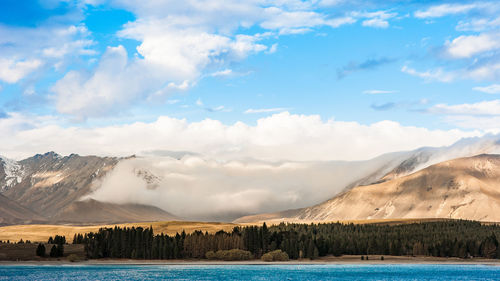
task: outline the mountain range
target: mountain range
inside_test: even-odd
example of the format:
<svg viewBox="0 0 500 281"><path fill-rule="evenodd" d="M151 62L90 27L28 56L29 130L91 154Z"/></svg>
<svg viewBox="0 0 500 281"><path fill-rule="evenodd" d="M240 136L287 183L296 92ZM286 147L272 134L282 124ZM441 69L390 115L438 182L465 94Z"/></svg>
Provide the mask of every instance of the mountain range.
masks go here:
<svg viewBox="0 0 500 281"><path fill-rule="evenodd" d="M131 204L120 205L92 200L81 200L85 196L92 192L99 180L117 165L123 158L71 155L63 157L53 152L38 155L19 161L15 161L4 158L0 158L0 192L0 224L16 224L41 222L60 223L108 223L136 221L163 220L171 220L176 218L167 212L156 207Z"/></svg>
<svg viewBox="0 0 500 281"><path fill-rule="evenodd" d="M500 208L500 155L500 136L488 135L480 138L464 139L450 146L437 148L426 147L410 151L389 153L370 160L353 162L333 161L328 166L339 180L331 183L331 190L325 190L324 201L314 206L262 214L248 214L235 220L235 222L290 221L321 221L414 218L457 218L487 221L500 221L500 216L494 212ZM135 157L107 157L71 155L62 157L53 151L18 161L0 157L0 224L56 223L85 224L180 220L183 214L174 215L168 212L170 206L156 206L132 202L112 203L92 199L89 195L100 188L103 180L118 164ZM150 183L159 178L152 172L140 168L135 175L148 183L147 189L155 189ZM191 153L183 152L176 156L178 160Z"/></svg>

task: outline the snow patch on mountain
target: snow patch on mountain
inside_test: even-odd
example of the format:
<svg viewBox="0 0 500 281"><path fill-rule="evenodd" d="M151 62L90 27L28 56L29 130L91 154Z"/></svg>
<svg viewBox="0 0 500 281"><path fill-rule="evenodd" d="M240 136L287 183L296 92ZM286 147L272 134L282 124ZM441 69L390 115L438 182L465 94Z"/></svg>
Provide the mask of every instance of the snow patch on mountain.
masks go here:
<svg viewBox="0 0 500 281"><path fill-rule="evenodd" d="M4 172L5 174L4 183L0 188L0 192L6 191L7 190L14 185L20 183L22 180L24 176L24 170L22 166L17 161L6 158L0 156L0 163L3 167Z"/></svg>

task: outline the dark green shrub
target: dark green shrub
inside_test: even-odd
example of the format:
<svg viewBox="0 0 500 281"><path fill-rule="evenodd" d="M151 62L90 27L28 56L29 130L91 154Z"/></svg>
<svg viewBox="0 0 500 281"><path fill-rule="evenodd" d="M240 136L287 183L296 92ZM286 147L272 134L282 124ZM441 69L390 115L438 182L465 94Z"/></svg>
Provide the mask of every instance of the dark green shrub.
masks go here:
<svg viewBox="0 0 500 281"><path fill-rule="evenodd" d="M289 259L289 257L287 253L280 250L274 250L276 251L272 251L265 254L261 257L261 260L268 262L275 261L288 261Z"/></svg>
<svg viewBox="0 0 500 281"><path fill-rule="evenodd" d="M243 250L239 249L233 249L229 250L220 250L216 252L210 251L208 251L205 255L206 259L217 260L232 261L245 260L249 260L253 258L253 255L248 251Z"/></svg>

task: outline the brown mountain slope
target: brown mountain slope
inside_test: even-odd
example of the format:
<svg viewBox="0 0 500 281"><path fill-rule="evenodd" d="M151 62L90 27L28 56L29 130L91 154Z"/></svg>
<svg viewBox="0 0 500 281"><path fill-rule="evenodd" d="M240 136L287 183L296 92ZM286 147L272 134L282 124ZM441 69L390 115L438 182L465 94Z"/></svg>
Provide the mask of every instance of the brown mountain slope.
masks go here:
<svg viewBox="0 0 500 281"><path fill-rule="evenodd" d="M14 161L1 158L0 179L4 179L1 183L2 198L10 204L3 204L0 199L0 224L28 223L34 220L40 222L85 224L92 223L109 223L172 220L178 218L156 207L134 204L116 204L101 202L93 200L80 201L82 197L86 196L95 188L99 188L99 180L121 160L120 158L89 156L81 156L74 154L64 157L52 152L39 154L21 161ZM17 210L21 210L13 215L9 214Z"/></svg>
<svg viewBox="0 0 500 281"><path fill-rule="evenodd" d="M24 207L12 200L0 194L0 225L14 224L33 223L41 223L45 222L45 219L32 211Z"/></svg>
<svg viewBox="0 0 500 281"><path fill-rule="evenodd" d="M50 219L67 206L78 200L91 192L94 182L105 174L115 166L119 159L115 158L91 156L81 156L74 154L63 157L53 152L42 154L38 154L32 157L18 162L23 170L23 176L20 182L12 186L1 194L21 204Z"/></svg>
<svg viewBox="0 0 500 281"><path fill-rule="evenodd" d="M155 221L165 221L180 220L177 217L157 207L137 204L119 204L107 203L89 199L87 200L74 202L66 207L57 214L51 221L59 223L95 224L104 223L113 223Z"/></svg>
<svg viewBox="0 0 500 281"><path fill-rule="evenodd" d="M242 217L234 222L277 221L281 220L298 221L324 221L403 218L455 218L485 221L500 221L500 155L481 155L473 157L457 159L440 163L406 176L386 181L382 183L357 187L338 195L332 199L312 207L279 213Z"/></svg>

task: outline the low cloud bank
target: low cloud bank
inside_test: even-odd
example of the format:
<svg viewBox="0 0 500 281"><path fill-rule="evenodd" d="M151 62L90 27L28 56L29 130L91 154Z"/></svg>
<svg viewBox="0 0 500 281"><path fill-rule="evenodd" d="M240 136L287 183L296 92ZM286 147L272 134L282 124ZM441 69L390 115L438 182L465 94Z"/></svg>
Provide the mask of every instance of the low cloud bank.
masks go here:
<svg viewBox="0 0 500 281"><path fill-rule="evenodd" d="M195 122L163 116L152 122L141 122L112 126L103 126L91 128L71 126L61 126L58 119L53 117L34 117L11 113L7 118L0 118L0 135L6 136L0 139L0 155L17 159L52 150L65 155L76 153L86 155L92 154L107 156L149 155L153 151L188 151L205 155L215 159L229 160L250 158L271 161L297 161L366 160L388 152L410 150L425 146L441 146L450 145L461 138L482 135L482 131L465 131L457 129L445 130L436 130L419 127L405 126L393 121L381 121L366 125L355 122L338 121L333 119L323 120L317 115L300 115L283 112L259 119L255 124L237 122L227 125L217 120L209 119Z"/></svg>
<svg viewBox="0 0 500 281"><path fill-rule="evenodd" d="M97 200L118 203L136 203L154 205L186 219L205 220L223 220L230 221L243 215L303 207L318 203L334 195L352 181L377 168L377 163L363 164L340 162L284 162L274 163L258 161L218 161L199 156L187 155L179 159L168 157L146 157L124 160L98 184L99 188L89 197Z"/></svg>

